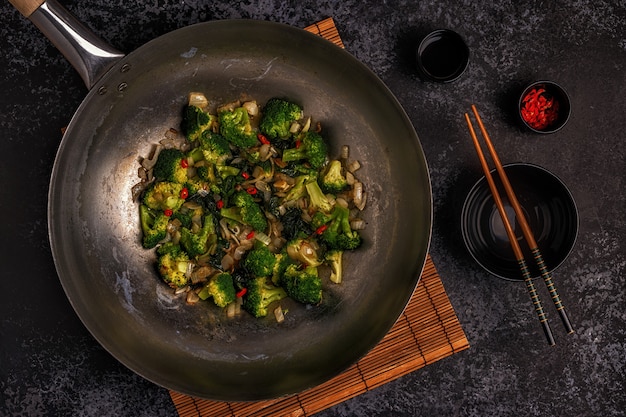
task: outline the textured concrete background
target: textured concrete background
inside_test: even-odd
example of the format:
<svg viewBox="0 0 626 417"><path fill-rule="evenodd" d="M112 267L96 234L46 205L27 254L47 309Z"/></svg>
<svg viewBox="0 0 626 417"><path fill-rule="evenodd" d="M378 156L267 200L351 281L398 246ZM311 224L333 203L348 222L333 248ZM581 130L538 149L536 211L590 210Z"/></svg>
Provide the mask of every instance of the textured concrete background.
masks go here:
<svg viewBox="0 0 626 417"><path fill-rule="evenodd" d="M431 169L435 214L431 254L470 341L471 348L319 414L323 416L626 416L626 227L624 208L626 201L625 113L626 99L626 4L623 0L533 1L245 1L155 0L151 1L67 0L62 3L109 43L128 52L159 35L196 22L232 18L273 20L301 27L333 15L348 51L371 68L390 87L406 110L420 136ZM0 302L0 416L172 416L176 413L166 390L141 379L116 361L95 342L73 312L56 277L47 239L46 209L48 180L63 128L87 92L77 74L31 23L4 2L0 3L0 157L1 259ZM501 281L483 272L467 255L460 239L458 221L463 197L481 174L461 115L477 103L504 162L532 162L553 171L570 187L580 211L581 225L578 241L569 259L554 276L577 333L566 336L552 308L548 309L558 345L546 346L523 285ZM548 137L532 135L519 128L512 110L516 93L527 81L549 79L559 82L570 92L573 106L571 121L562 131ZM457 83L446 85L423 83L416 76L412 60L415 43L432 28L452 28L464 36L471 50L471 66Z"/></svg>

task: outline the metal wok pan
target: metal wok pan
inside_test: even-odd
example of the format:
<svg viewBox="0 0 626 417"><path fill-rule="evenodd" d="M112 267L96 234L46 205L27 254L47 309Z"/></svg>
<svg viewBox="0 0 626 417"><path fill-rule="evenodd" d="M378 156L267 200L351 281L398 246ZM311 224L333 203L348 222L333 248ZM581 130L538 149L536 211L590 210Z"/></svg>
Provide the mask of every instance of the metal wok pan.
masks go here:
<svg viewBox="0 0 626 417"><path fill-rule="evenodd" d="M374 74L351 55L327 41L306 31L271 22L236 20L198 24L164 35L122 58L109 64L82 63L81 74L91 89L71 121L58 150L49 188L49 236L58 275L73 308L94 337L118 360L137 373L161 386L195 396L220 400L258 400L278 397L316 386L345 370L373 348L395 323L413 293L425 261L430 238L432 214L431 190L426 160L412 124L392 94ZM229 321L221 311L206 302L189 307L154 274L154 252L141 249L137 202L132 199L131 188L137 181L138 157L147 154L170 127L179 127L181 110L189 91L203 91L213 102L226 102L245 94L263 102L273 96L286 96L302 104L307 114L322 122L333 153L338 154L341 144L350 145L352 157L363 163L358 177L365 183L370 198L363 216L367 222L362 249L346 255L344 284L327 285L322 305L311 308L291 304L284 323L245 316ZM46 33L50 29L38 10L30 18ZM46 7L62 11L58 4L49 2ZM64 40L52 39L63 50ZM107 72L98 80L97 72Z"/></svg>

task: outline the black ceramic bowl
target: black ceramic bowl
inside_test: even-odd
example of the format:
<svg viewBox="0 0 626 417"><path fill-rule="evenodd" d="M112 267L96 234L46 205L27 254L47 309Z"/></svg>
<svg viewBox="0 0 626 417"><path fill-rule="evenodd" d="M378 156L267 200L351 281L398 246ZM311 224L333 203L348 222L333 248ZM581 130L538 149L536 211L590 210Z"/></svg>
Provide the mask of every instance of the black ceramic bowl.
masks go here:
<svg viewBox="0 0 626 417"><path fill-rule="evenodd" d="M504 165L505 171L523 210L548 268L551 272L563 263L573 248L578 233L579 219L575 202L566 185L557 177L545 169L535 165L519 163ZM486 180L484 176L473 186L467 196L461 213L461 226L463 239L468 251L478 264L493 275L509 280L523 280L520 270ZM513 209L509 204L495 169L492 175L502 197L504 205L533 277L539 277L540 273L524 239L521 229L516 221Z"/></svg>
<svg viewBox="0 0 626 417"><path fill-rule="evenodd" d="M468 66L469 58L469 49L461 36L457 33L451 30L445 29L439 29L430 33L422 40L417 49L416 54L416 58L418 70L422 78L431 81L446 83L451 82L459 78Z"/></svg>
<svg viewBox="0 0 626 417"><path fill-rule="evenodd" d="M518 114L523 124L529 129L534 132L544 134L553 133L561 129L567 122L570 116L571 110L571 104L569 96L563 87L551 81L536 81L526 87L520 95L518 103Z"/></svg>

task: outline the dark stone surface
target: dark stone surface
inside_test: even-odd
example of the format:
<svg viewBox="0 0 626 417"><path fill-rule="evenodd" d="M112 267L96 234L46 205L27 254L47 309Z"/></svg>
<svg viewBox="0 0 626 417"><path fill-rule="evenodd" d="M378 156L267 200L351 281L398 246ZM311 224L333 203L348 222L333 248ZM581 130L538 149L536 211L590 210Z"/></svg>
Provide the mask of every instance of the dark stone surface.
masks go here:
<svg viewBox="0 0 626 417"><path fill-rule="evenodd" d="M624 213L626 199L625 114L626 98L626 6L623 1L440 1L436 2L406 1L154 1L67 0L62 3L109 43L124 51L133 50L156 36L199 21L232 18L273 20L301 27L333 15L348 51L376 72L399 99L417 129L431 169L435 213L431 254L471 344L471 348L325 411L319 416L624 416L626 405L626 223ZM176 414L167 391L133 374L101 348L76 317L57 279L48 243L46 213L48 181L62 130L87 92L77 74L31 23L4 2L0 3L0 51L4 63L0 69L0 201L1 273L0 334L0 416L172 416ZM531 162L552 170L570 187L580 209L580 234L572 255L554 276L577 333L566 336L553 309L547 308L557 342L555 348L546 346L523 285L501 281L483 272L466 254L459 234L458 219L464 195L481 173L461 115L477 103L504 162ZM550 78L564 86L572 97L572 118L562 131L550 136L538 136L521 130L512 110L516 93L527 81ZM472 53L469 68L457 83L443 85L420 82L413 67L413 49L420 37L432 28L453 28L465 37Z"/></svg>

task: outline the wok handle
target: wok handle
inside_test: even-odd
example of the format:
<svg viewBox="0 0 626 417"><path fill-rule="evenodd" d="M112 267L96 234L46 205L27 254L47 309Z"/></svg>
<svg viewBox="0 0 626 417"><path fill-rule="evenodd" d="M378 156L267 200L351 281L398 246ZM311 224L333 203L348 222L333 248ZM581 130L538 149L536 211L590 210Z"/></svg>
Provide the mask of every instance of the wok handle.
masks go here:
<svg viewBox="0 0 626 417"><path fill-rule="evenodd" d="M46 0L9 0L10 3L22 14L26 17L30 17L30 15L42 5Z"/></svg>
<svg viewBox="0 0 626 417"><path fill-rule="evenodd" d="M21 13L30 19L49 40L53 43L80 75L87 87L91 89L106 72L125 55L109 45L92 32L55 0L9 0L12 5Z"/></svg>

